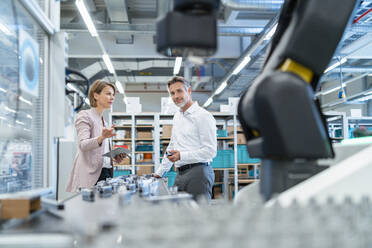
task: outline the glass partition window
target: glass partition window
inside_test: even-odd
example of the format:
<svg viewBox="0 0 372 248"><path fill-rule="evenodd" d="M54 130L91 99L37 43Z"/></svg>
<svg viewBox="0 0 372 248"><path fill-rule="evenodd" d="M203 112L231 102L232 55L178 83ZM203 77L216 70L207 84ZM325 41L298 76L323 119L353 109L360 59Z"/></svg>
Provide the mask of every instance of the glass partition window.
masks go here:
<svg viewBox="0 0 372 248"><path fill-rule="evenodd" d="M0 3L0 193L8 193L33 189L43 187L43 170L44 106L44 67L43 63L44 53L44 46L47 36L44 32L21 5L17 1L3 0Z"/></svg>

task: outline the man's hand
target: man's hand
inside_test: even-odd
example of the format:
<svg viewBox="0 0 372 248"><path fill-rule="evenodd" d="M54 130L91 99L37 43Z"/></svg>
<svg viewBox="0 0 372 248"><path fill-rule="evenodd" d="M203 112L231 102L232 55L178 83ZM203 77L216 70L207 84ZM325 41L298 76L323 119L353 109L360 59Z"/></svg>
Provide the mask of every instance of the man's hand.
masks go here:
<svg viewBox="0 0 372 248"><path fill-rule="evenodd" d="M153 172L153 177L157 178L161 178L158 174L154 173Z"/></svg>
<svg viewBox="0 0 372 248"><path fill-rule="evenodd" d="M180 160L180 152L177 150L172 150L168 151L173 155L167 157L171 162L175 162L179 160Z"/></svg>
<svg viewBox="0 0 372 248"><path fill-rule="evenodd" d="M128 156L124 153L120 153L122 154L118 154L118 155L114 157L114 161L118 164L125 158Z"/></svg>

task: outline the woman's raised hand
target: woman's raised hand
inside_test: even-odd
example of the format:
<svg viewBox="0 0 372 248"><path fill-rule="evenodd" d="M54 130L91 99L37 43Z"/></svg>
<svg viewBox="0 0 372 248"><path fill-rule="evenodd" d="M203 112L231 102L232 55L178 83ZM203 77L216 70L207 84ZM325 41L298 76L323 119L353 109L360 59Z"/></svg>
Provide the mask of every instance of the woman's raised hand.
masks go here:
<svg viewBox="0 0 372 248"><path fill-rule="evenodd" d="M116 133L114 133L114 125L113 125L109 128L104 128L102 129L102 133L101 135L104 139L114 137L112 136L116 136Z"/></svg>
<svg viewBox="0 0 372 248"><path fill-rule="evenodd" d="M103 127L101 136L98 137L98 141L99 145L101 145L104 139L114 137L112 136L116 136L116 133L114 133L114 125L113 125L109 128L107 128Z"/></svg>

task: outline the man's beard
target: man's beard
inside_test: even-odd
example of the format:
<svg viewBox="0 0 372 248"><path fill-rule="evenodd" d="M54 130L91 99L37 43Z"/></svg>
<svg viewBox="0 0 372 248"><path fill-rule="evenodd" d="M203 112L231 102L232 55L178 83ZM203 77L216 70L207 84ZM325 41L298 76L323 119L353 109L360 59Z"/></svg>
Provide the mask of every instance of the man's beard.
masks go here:
<svg viewBox="0 0 372 248"><path fill-rule="evenodd" d="M177 107L182 108L186 105L187 101L185 100L183 101L182 102L177 104L178 103L175 103Z"/></svg>

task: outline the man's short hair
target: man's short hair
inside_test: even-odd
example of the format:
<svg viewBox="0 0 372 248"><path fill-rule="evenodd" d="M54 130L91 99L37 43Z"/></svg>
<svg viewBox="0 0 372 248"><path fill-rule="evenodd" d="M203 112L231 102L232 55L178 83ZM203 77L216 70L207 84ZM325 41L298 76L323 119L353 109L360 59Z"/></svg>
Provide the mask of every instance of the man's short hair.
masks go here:
<svg viewBox="0 0 372 248"><path fill-rule="evenodd" d="M191 86L191 84L186 80L182 77L178 76L174 76L174 77L169 80L168 80L167 84L168 88L169 89L171 85L177 82L179 82L183 83L186 89L186 90L190 88Z"/></svg>

